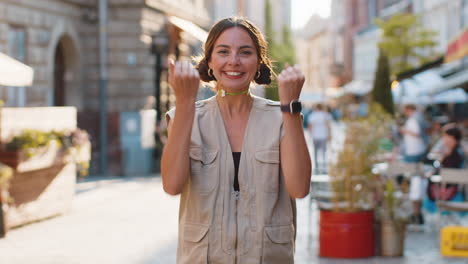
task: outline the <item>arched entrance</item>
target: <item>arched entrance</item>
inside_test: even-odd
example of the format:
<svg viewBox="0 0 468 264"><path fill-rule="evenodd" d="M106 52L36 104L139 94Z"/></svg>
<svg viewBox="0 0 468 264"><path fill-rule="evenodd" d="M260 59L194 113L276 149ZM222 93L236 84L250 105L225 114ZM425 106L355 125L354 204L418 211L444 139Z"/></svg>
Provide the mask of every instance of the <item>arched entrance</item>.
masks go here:
<svg viewBox="0 0 468 264"><path fill-rule="evenodd" d="M65 74L66 70L64 53L62 45L64 45L60 42L59 42L56 49L54 59L54 67L53 86L54 90L53 103L54 106L65 106L65 97L66 89L65 78Z"/></svg>
<svg viewBox="0 0 468 264"><path fill-rule="evenodd" d="M55 47L53 61L53 95L52 102L53 106L74 106L78 108L82 108L82 98L83 96L79 88L79 66L77 50L72 39L67 35L63 35L57 43Z"/></svg>

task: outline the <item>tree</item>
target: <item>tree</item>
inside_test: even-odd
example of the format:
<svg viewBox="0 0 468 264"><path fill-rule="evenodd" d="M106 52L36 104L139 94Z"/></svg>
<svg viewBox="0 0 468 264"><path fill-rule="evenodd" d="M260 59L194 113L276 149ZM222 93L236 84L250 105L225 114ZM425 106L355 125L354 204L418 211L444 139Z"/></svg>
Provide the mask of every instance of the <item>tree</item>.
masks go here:
<svg viewBox="0 0 468 264"><path fill-rule="evenodd" d="M379 53L377 69L375 73L373 88L371 94L373 101L381 105L386 112L392 115L394 114L394 107L393 100L391 92L391 86L390 75L389 62L386 55L380 48Z"/></svg>
<svg viewBox="0 0 468 264"><path fill-rule="evenodd" d="M281 33L282 35L282 42L278 43L275 40L274 35L275 33L273 29L272 16L271 4L269 0L265 1L265 31L266 39L269 45L269 57L273 60L274 71L279 73L283 69L285 68L286 63L294 66L295 60L295 55L294 46L292 42L291 33L289 27L284 27ZM271 84L265 88L265 97L272 100L279 101L278 89L278 85L277 80L273 77Z"/></svg>
<svg viewBox="0 0 468 264"><path fill-rule="evenodd" d="M400 73L404 72L433 59L437 54L434 53L433 49L437 44L435 38L438 33L435 31L425 29L419 21L419 17L415 15L406 13L400 13L395 15L385 21L381 19L376 19L376 23L382 31L382 39L379 44L379 46L388 57L391 65L391 71L392 75L396 75ZM413 65L415 61L418 65Z"/></svg>

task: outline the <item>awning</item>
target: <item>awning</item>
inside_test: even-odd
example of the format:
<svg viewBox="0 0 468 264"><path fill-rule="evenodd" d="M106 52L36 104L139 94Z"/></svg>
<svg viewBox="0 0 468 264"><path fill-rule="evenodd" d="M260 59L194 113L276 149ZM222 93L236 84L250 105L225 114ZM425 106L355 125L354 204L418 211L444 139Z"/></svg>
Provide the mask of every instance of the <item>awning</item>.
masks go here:
<svg viewBox="0 0 468 264"><path fill-rule="evenodd" d="M419 95L426 95L435 87L441 85L445 82L444 78L435 70L434 69L430 69L425 71L424 71L414 75L412 78L416 81L421 88L418 92Z"/></svg>
<svg viewBox="0 0 468 264"><path fill-rule="evenodd" d="M439 93L446 90L451 89L455 87L460 86L468 82L468 68L457 73L445 78L445 80L442 84L432 87L430 94L434 94Z"/></svg>
<svg viewBox="0 0 468 264"><path fill-rule="evenodd" d="M398 85L392 90L392 94L394 103L399 104L414 104L421 105L428 104L430 100L427 95L423 95L422 91L424 90L424 87L419 84L415 79L411 78L407 78L398 83Z"/></svg>
<svg viewBox="0 0 468 264"><path fill-rule="evenodd" d="M31 86L32 84L34 72L32 68L0 52L0 85L7 86Z"/></svg>
<svg viewBox="0 0 468 264"><path fill-rule="evenodd" d="M438 104L449 103L466 103L468 100L468 96L464 89L460 88L454 88L456 89L451 89L440 93L433 96L432 99L432 103Z"/></svg>
<svg viewBox="0 0 468 264"><path fill-rule="evenodd" d="M445 61L446 63L460 59L468 55L468 28L466 28L459 36L449 43L447 49L445 57Z"/></svg>
<svg viewBox="0 0 468 264"><path fill-rule="evenodd" d="M206 31L197 25L190 21L182 19L178 17L174 16L169 16L168 20L171 23L184 31L188 33L203 43L206 41L208 34Z"/></svg>

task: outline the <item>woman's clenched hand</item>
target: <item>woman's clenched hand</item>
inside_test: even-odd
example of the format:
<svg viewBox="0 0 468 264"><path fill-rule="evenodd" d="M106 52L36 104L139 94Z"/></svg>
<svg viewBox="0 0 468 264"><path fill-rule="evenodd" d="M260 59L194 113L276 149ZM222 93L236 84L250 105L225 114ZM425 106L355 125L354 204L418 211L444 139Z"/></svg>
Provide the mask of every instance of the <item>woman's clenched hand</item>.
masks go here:
<svg viewBox="0 0 468 264"><path fill-rule="evenodd" d="M196 99L199 86L200 82L199 72L194 68L190 62L186 61L177 61L169 60L169 83L173 90L175 94L176 98L176 102L194 102Z"/></svg>

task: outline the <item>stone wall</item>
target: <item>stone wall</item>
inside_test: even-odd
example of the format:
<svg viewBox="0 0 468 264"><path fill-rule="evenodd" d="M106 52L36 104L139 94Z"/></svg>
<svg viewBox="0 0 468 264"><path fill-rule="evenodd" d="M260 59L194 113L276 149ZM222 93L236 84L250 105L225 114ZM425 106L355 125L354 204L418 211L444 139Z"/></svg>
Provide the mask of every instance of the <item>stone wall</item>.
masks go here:
<svg viewBox="0 0 468 264"><path fill-rule="evenodd" d="M46 106L51 104L53 80L53 62L55 46L63 35L68 35L73 41L74 47L70 47L70 52L76 52L75 57L79 57L80 47L79 37L77 33L79 28L81 13L81 7L76 4L71 4L66 1L49 0L47 1L23 1L4 0L0 2L0 37L0 51L12 55L10 47L15 46L8 43L9 33L13 28L22 29L26 33L25 44L25 63L34 68L34 81L32 87L28 87L26 91L26 106ZM70 65L70 70L67 74L67 85L72 89L80 89L79 84L80 78L79 64ZM8 98L7 89L3 86L0 90L0 96L5 100Z"/></svg>

